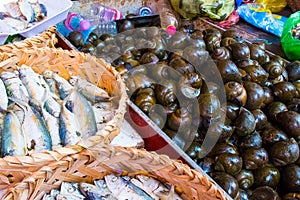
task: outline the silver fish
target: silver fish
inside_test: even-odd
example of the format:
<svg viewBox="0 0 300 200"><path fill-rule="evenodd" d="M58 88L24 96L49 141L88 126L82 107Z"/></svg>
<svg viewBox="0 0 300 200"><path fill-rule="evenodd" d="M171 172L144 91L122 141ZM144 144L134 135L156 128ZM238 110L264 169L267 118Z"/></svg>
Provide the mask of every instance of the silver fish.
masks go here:
<svg viewBox="0 0 300 200"><path fill-rule="evenodd" d="M99 180L94 181L95 186L96 185L98 193L102 196L102 199L109 200L116 200L116 198L112 196L112 192L108 189L107 185L104 180L99 179Z"/></svg>
<svg viewBox="0 0 300 200"><path fill-rule="evenodd" d="M8 96L19 100L28 102L29 96L29 94L26 88L16 73L10 72L2 72L0 75L0 76L6 87L7 93Z"/></svg>
<svg viewBox="0 0 300 200"><path fill-rule="evenodd" d="M58 189L52 189L49 194L45 194L42 199L43 200L56 200L56 197L59 193L60 195L60 190Z"/></svg>
<svg viewBox="0 0 300 200"><path fill-rule="evenodd" d="M95 135L97 131L97 129L95 117L92 106L88 100L76 90L76 86L73 91L66 99L68 99L67 101L67 105L70 111L74 114L77 119L78 124L80 128L80 132L83 138L84 139L91 136Z"/></svg>
<svg viewBox="0 0 300 200"><path fill-rule="evenodd" d="M4 5L3 5L6 11L9 15L10 16L14 18L17 18L21 16L22 14L19 7L18 3L14 2L9 2L11 3L8 3Z"/></svg>
<svg viewBox="0 0 300 200"><path fill-rule="evenodd" d="M73 88L73 87L68 81L61 77L57 74L49 70L46 70L43 74L44 78L47 79L53 79L55 82L55 84L59 92L60 98L63 99L64 99L72 92Z"/></svg>
<svg viewBox="0 0 300 200"><path fill-rule="evenodd" d="M44 80L42 76L34 72L32 68L23 64L19 68L18 67L19 77L26 88L31 98L42 105L45 101L47 98L47 96L50 91L49 87L45 80Z"/></svg>
<svg viewBox="0 0 300 200"><path fill-rule="evenodd" d="M84 200L85 199L84 195L83 197L79 197L68 194L59 194L56 196L56 200Z"/></svg>
<svg viewBox="0 0 300 200"><path fill-rule="evenodd" d="M59 118L57 118L53 116L44 109L42 107L42 115L45 121L46 125L51 137L52 143L52 149L54 149L58 148L62 146L62 142L61 141L59 131Z"/></svg>
<svg viewBox="0 0 300 200"><path fill-rule="evenodd" d="M175 194L174 188L169 189L169 188L159 181L151 177L142 175L137 175L136 177L131 179L130 181L138 187L140 188L149 194L152 198L156 199L167 200L172 199L176 200L180 200L182 199L176 192Z"/></svg>
<svg viewBox="0 0 300 200"><path fill-rule="evenodd" d="M9 110L5 117L3 121L2 130L1 152L2 157L4 156L11 155L9 156L16 155L26 155L27 153L25 138L24 132L22 130L22 125L18 118L14 113L12 110Z"/></svg>
<svg viewBox="0 0 300 200"><path fill-rule="evenodd" d="M106 101L110 101L111 99L111 98L107 92L101 88L100 88L84 79L81 78L77 76L71 76L70 78L70 82L74 87L77 86L79 92L86 98L91 102L95 103L97 102Z"/></svg>
<svg viewBox="0 0 300 200"><path fill-rule="evenodd" d="M0 20L1 21L8 26L17 31L21 31L27 28L29 23L24 20L20 18L18 19L19 18L6 17Z"/></svg>
<svg viewBox="0 0 300 200"><path fill-rule="evenodd" d="M103 129L101 128L104 123L106 123L111 120L114 116L114 110L112 104L112 102L101 102L94 104L92 107L94 113L97 126L98 131L99 130Z"/></svg>
<svg viewBox="0 0 300 200"><path fill-rule="evenodd" d="M24 114L24 119L22 122L22 130L25 134L26 140L25 140L27 145L26 146L30 153L36 152L40 152L50 150L52 150L52 142L50 134L47 128L44 120L38 112L27 104L27 103L15 100L14 101L24 110L25 116Z"/></svg>
<svg viewBox="0 0 300 200"><path fill-rule="evenodd" d="M63 145L75 144L81 140L82 138L82 136L80 132L80 125L78 121L77 122L77 117L70 111L66 105L68 101L68 98L66 98L63 103L62 108L59 119L60 121L60 128L59 126L60 137Z"/></svg>
<svg viewBox="0 0 300 200"><path fill-rule="evenodd" d="M32 5L26 0L21 0L23 1L18 1L18 4L21 12L23 16L26 20L29 23L33 22L35 18L35 13Z"/></svg>
<svg viewBox="0 0 300 200"><path fill-rule="evenodd" d="M109 174L104 177L106 183L108 188L112 193L114 197L120 200L141 200L148 199L148 198L144 196L140 196L135 190L130 183L121 177L113 174Z"/></svg>
<svg viewBox="0 0 300 200"><path fill-rule="evenodd" d="M5 86L2 80L0 78L0 94L1 98L0 103L0 110L7 110L8 102L8 97L7 95Z"/></svg>
<svg viewBox="0 0 300 200"><path fill-rule="evenodd" d="M61 100L57 100L52 96L48 96L47 99L44 104L44 107L51 115L55 117L59 117L62 107L61 104L62 103Z"/></svg>
<svg viewBox="0 0 300 200"><path fill-rule="evenodd" d="M65 195L69 197L73 197L70 199L85 199L85 198L84 194L83 196L79 189L79 183L72 183L66 182L62 182L60 190L60 195Z"/></svg>
<svg viewBox="0 0 300 200"><path fill-rule="evenodd" d="M97 186L87 183L82 182L80 183L79 184L79 188L81 192L84 196L88 197L89 200L93 200L102 199L104 198L107 199L104 195L103 197Z"/></svg>

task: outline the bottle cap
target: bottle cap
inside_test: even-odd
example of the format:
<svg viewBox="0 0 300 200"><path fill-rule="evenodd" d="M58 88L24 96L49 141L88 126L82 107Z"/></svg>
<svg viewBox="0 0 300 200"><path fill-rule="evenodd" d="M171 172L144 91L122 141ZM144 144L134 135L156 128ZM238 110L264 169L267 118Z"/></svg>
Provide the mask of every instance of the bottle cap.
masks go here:
<svg viewBox="0 0 300 200"><path fill-rule="evenodd" d="M141 16L145 16L153 14L152 13L152 12L151 8L147 7L148 6L145 6L141 7L138 11L138 15Z"/></svg>
<svg viewBox="0 0 300 200"><path fill-rule="evenodd" d="M168 34L172 35L176 33L176 27L173 25L169 25L168 24L167 29Z"/></svg>
<svg viewBox="0 0 300 200"><path fill-rule="evenodd" d="M90 20L82 20L80 23L80 30L86 30L90 29L91 25L89 21Z"/></svg>

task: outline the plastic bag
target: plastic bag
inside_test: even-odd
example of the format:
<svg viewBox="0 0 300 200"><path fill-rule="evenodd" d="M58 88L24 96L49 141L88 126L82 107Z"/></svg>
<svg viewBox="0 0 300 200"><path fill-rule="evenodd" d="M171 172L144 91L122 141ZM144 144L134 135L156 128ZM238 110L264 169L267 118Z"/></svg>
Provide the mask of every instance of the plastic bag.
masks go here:
<svg viewBox="0 0 300 200"><path fill-rule="evenodd" d="M191 19L197 16L206 16L214 20L222 21L223 20L227 18L235 9L235 0L170 0L172 6L174 10L180 14L183 17L187 19Z"/></svg>
<svg viewBox="0 0 300 200"><path fill-rule="evenodd" d="M285 8L287 4L287 1L285 0L255 0L254 3L259 4L265 5L264 6L268 11L269 9L272 13L276 13L279 12Z"/></svg>
<svg viewBox="0 0 300 200"><path fill-rule="evenodd" d="M267 10L260 4L251 3L249 4L244 4L240 6L237 10L238 13L240 17L249 23L268 32L280 37L282 34L284 23L286 22L287 18L279 15L273 14L269 11L271 10Z"/></svg>
<svg viewBox="0 0 300 200"><path fill-rule="evenodd" d="M287 57L291 60L300 60L300 39L294 37L292 33L292 31L296 26L297 28L298 23L300 23L300 11L296 12L291 15L290 16L284 25L283 32L281 37L281 41L282 47Z"/></svg>

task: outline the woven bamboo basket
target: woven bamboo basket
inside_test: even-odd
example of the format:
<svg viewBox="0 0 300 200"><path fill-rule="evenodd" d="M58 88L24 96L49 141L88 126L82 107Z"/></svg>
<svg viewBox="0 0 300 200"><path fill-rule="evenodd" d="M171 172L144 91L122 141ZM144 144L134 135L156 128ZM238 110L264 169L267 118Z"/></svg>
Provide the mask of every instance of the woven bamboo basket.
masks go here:
<svg viewBox="0 0 300 200"><path fill-rule="evenodd" d="M56 34L56 27L54 26L47 30L33 37L27 38L22 41L19 41L0 46L0 52L10 52L14 50L15 49L21 49L34 47L38 47L40 48L45 47L49 47L54 48L58 41Z"/></svg>
<svg viewBox="0 0 300 200"><path fill-rule="evenodd" d="M100 141L104 141L109 144L113 138L119 134L121 126L123 122L127 104L127 96L125 83L117 71L109 64L103 60L87 54L76 51L70 51L46 47L42 48L32 47L33 48L14 49L9 53L0 52L0 71L11 71L16 69L23 64L32 67L34 71L41 74L46 70L50 70L57 73L62 77L68 80L71 75L77 75L96 85L101 88L105 89L112 97L112 100L115 107L113 119L103 124L103 129L99 130L96 135L88 138L79 144L85 147L88 147L100 142Z"/></svg>
<svg viewBox="0 0 300 200"><path fill-rule="evenodd" d="M103 144L99 144L87 149L81 150L81 147L77 146L66 147L50 152L39 153L34 155L15 158L15 157L10 160L8 158L0 159L0 166L9 166L5 170L14 170L22 168L27 168L30 162L33 166L39 166L43 165L43 167L33 173L22 181L15 184L8 184L8 186L4 191L2 199L40 199L46 193L52 189L60 187L62 181L73 182L85 182L90 183L97 179L102 179L105 175L113 173L124 174L131 176L138 174L153 176L176 187L176 191L185 199L196 199L200 200L221 199L227 199L223 192L217 187L215 183L211 181L202 173L190 168L185 164L180 161L174 160L165 155L160 155L154 152L149 152L143 149L119 147ZM8 182L7 177L1 177L1 183ZM24 172L20 170L20 174ZM2 167L0 170L4 171Z"/></svg>
<svg viewBox="0 0 300 200"><path fill-rule="evenodd" d="M287 0L287 5L291 8L292 12L296 12L300 10L300 1L298 0Z"/></svg>

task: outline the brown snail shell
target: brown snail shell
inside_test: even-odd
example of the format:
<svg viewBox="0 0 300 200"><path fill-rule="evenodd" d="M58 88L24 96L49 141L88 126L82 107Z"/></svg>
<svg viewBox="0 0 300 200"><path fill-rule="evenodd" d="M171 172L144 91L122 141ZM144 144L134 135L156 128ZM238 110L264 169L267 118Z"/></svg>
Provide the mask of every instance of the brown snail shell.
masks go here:
<svg viewBox="0 0 300 200"><path fill-rule="evenodd" d="M193 39L203 39L203 32L202 31L198 29L199 30L196 30L189 36Z"/></svg>
<svg viewBox="0 0 300 200"><path fill-rule="evenodd" d="M225 37L227 38L223 38L221 41L220 46L222 47L226 47L233 43L236 43L237 42L234 38L230 37Z"/></svg>
<svg viewBox="0 0 300 200"><path fill-rule="evenodd" d="M198 98L200 115L203 117L208 118L215 118L219 117L220 113L221 106L218 97L214 94L204 93L206 94L200 94Z"/></svg>
<svg viewBox="0 0 300 200"><path fill-rule="evenodd" d="M300 80L300 61L295 61L287 65L286 69L287 71L288 76L290 81L292 82Z"/></svg>
<svg viewBox="0 0 300 200"><path fill-rule="evenodd" d="M265 99L264 93L264 89L258 84L254 82L246 81L242 83L247 92L247 101L245 107L250 110L259 109L263 106L263 103Z"/></svg>
<svg viewBox="0 0 300 200"><path fill-rule="evenodd" d="M231 175L225 172L212 172L210 175L218 185L224 189L227 194L228 194L233 198L235 198L238 194L239 187L238 184L237 180Z"/></svg>
<svg viewBox="0 0 300 200"><path fill-rule="evenodd" d="M251 43L253 44L249 44L250 52L250 58L254 60L257 60L261 65L265 63L266 61L266 60L265 43Z"/></svg>
<svg viewBox="0 0 300 200"><path fill-rule="evenodd" d="M144 74L140 73L138 73L125 80L126 81L126 85L129 90L129 93L133 94L137 89L143 88L147 88L151 87L152 83L154 83L154 81Z"/></svg>
<svg viewBox="0 0 300 200"><path fill-rule="evenodd" d="M178 56L175 56L170 60L169 65L169 66L173 68L182 74L186 74L195 72L195 70L193 66L189 63L185 61L185 60Z"/></svg>
<svg viewBox="0 0 300 200"><path fill-rule="evenodd" d="M190 45L184 49L182 57L192 64L196 67L198 67L200 66L207 61L209 57L209 53L205 50L201 48L200 48Z"/></svg>
<svg viewBox="0 0 300 200"><path fill-rule="evenodd" d="M178 89L183 96L190 99L195 98L196 98L200 95L202 83L202 78L200 74L196 73L191 73L187 74L179 80Z"/></svg>
<svg viewBox="0 0 300 200"><path fill-rule="evenodd" d="M227 153L237 155L239 155L239 151L238 151L237 147L227 142L219 142L221 143L217 143L209 153L208 156L211 157L215 157L222 154Z"/></svg>
<svg viewBox="0 0 300 200"><path fill-rule="evenodd" d="M235 123L235 133L239 136L246 136L253 132L255 130L256 124L255 119L253 115L250 111L243 107L241 107L240 110L239 115L236 120Z"/></svg>
<svg viewBox="0 0 300 200"><path fill-rule="evenodd" d="M245 60L249 58L250 58L250 49L248 45L244 43L231 43L229 47L231 51L232 55L233 62L234 61Z"/></svg>
<svg viewBox="0 0 300 200"><path fill-rule="evenodd" d="M288 110L286 105L284 103L277 101L273 101L273 102L269 104L267 108L268 116L269 116L271 120L275 121L277 114Z"/></svg>
<svg viewBox="0 0 300 200"><path fill-rule="evenodd" d="M227 82L224 87L225 87L226 96L227 100L232 102L235 103L240 106L244 106L246 104L247 98L247 94L246 90L243 86L243 85L237 82L231 81L229 82Z"/></svg>
<svg viewBox="0 0 300 200"><path fill-rule="evenodd" d="M296 87L290 82L283 81L285 82L281 82L277 83L272 87L274 95L281 101L284 102L288 102L294 98L296 94Z"/></svg>
<svg viewBox="0 0 300 200"><path fill-rule="evenodd" d="M152 88L143 88L138 91L140 92L138 92L134 102L143 112L148 113L150 110L152 106L156 104L156 100L154 92Z"/></svg>
<svg viewBox="0 0 300 200"><path fill-rule="evenodd" d="M212 58L218 60L224 60L231 59L231 54L230 50L225 47L221 47L214 49L214 51L212 53Z"/></svg>
<svg viewBox="0 0 300 200"><path fill-rule="evenodd" d="M242 164L243 166L242 158L237 155L225 153L220 155L215 158L215 165L214 169L217 171L223 171L234 176L242 170Z"/></svg>
<svg viewBox="0 0 300 200"><path fill-rule="evenodd" d="M263 105L264 104L262 107L264 107L274 101L274 97L272 89L269 87L263 87L265 99L264 97Z"/></svg>
<svg viewBox="0 0 300 200"><path fill-rule="evenodd" d="M297 142L296 142L294 138L291 138L284 141L280 141L273 144L269 151L270 159L275 166L278 167L287 166L285 165L291 164L297 161L299 157L299 146Z"/></svg>
<svg viewBox="0 0 300 200"><path fill-rule="evenodd" d="M247 59L235 61L236 64L238 68L244 69L246 67L250 65L255 65L259 66L261 64L257 63L259 62L250 58L247 58Z"/></svg>
<svg viewBox="0 0 300 200"><path fill-rule="evenodd" d="M155 87L155 92L157 100L161 105L167 106L171 104L175 103L176 99L176 93L175 95L176 90L176 86L174 82L170 80L164 80L163 84L157 84Z"/></svg>
<svg viewBox="0 0 300 200"><path fill-rule="evenodd" d="M300 98L293 98L291 101L286 104L288 109L288 110L293 111L300 113Z"/></svg>
<svg viewBox="0 0 300 200"><path fill-rule="evenodd" d="M276 121L280 128L287 133L289 137L293 137L296 139L300 139L300 114L294 111L285 111L278 113L276 116Z"/></svg>
<svg viewBox="0 0 300 200"><path fill-rule="evenodd" d="M235 103L231 102L227 102L226 117L232 121L236 120L236 118L237 118L239 114L240 106Z"/></svg>
<svg viewBox="0 0 300 200"><path fill-rule="evenodd" d="M176 109L170 116L167 121L168 125L168 127L172 129L173 130L177 131L178 130L180 126L185 127L190 127L191 123L191 119L192 119L191 115L188 110L189 109L183 108L179 108L181 109Z"/></svg>
<svg viewBox="0 0 300 200"><path fill-rule="evenodd" d="M285 194L282 198L282 200L299 200L300 198L300 193L287 193L289 194Z"/></svg>
<svg viewBox="0 0 300 200"><path fill-rule="evenodd" d="M231 81L234 81L241 82L242 78L242 76L239 70L233 61L229 60L219 60L215 62L220 73L224 83Z"/></svg>
<svg viewBox="0 0 300 200"><path fill-rule="evenodd" d="M289 138L288 137L285 133L280 130L273 127L269 127L271 128L267 128L261 133L262 139L264 146L269 147L274 144L280 141L285 141Z"/></svg>
<svg viewBox="0 0 300 200"><path fill-rule="evenodd" d="M260 109L254 109L256 110L252 110L251 112L253 115L255 119L256 126L256 130L262 130L265 126L268 120L268 119L264 112Z"/></svg>
<svg viewBox="0 0 300 200"><path fill-rule="evenodd" d="M221 32L219 30L215 29L207 29L203 31L203 38L206 44L206 47L207 51L212 52L213 52L213 50L220 47L221 36Z"/></svg>
<svg viewBox="0 0 300 200"><path fill-rule="evenodd" d="M277 62L284 68L286 68L287 64L287 63L281 56L277 55L272 55L270 59L271 60Z"/></svg>
<svg viewBox="0 0 300 200"><path fill-rule="evenodd" d="M268 74L260 65L249 65L242 69L246 71L247 74L244 78L243 76L243 80L255 82L263 86L264 86L266 81L267 81L269 75Z"/></svg>
<svg viewBox="0 0 300 200"><path fill-rule="evenodd" d="M266 199L271 200L280 200L280 198L278 194L275 190L268 186L260 186L262 187L257 187L254 191L253 189L252 195L251 195L249 200L262 200Z"/></svg>
<svg viewBox="0 0 300 200"><path fill-rule="evenodd" d="M280 64L279 62L274 61L270 61L266 63L263 66L263 67L266 71L267 73L268 71L269 77L270 79L274 79L278 77L282 74L283 70L283 68Z"/></svg>
<svg viewBox="0 0 300 200"><path fill-rule="evenodd" d="M159 62L159 58L153 53L149 52L145 53L144 53L139 61L141 64L155 64Z"/></svg>
<svg viewBox="0 0 300 200"><path fill-rule="evenodd" d="M262 138L259 132L255 131L247 136L239 137L238 142L238 148L242 151L249 148L253 147L257 147L258 148L262 147Z"/></svg>
<svg viewBox="0 0 300 200"><path fill-rule="evenodd" d="M269 159L269 157L267 152L264 148L250 147L252 148L245 149L243 152L242 156L244 163L244 168L248 170L254 170L261 167L266 165L268 163Z"/></svg>
<svg viewBox="0 0 300 200"><path fill-rule="evenodd" d="M254 181L254 176L252 172L249 170L243 169L236 175L235 176L235 177L237 180L239 184L239 187L244 189L248 189L253 185Z"/></svg>
<svg viewBox="0 0 300 200"><path fill-rule="evenodd" d="M229 29L225 30L222 34L222 38L227 38L229 37L234 39L238 41L242 39L242 37L237 30L232 29Z"/></svg>
<svg viewBox="0 0 300 200"><path fill-rule="evenodd" d="M187 36L183 33L181 32L177 32L168 40L167 45L167 49L169 49L173 51L176 50L182 50L189 44L189 40Z"/></svg>

